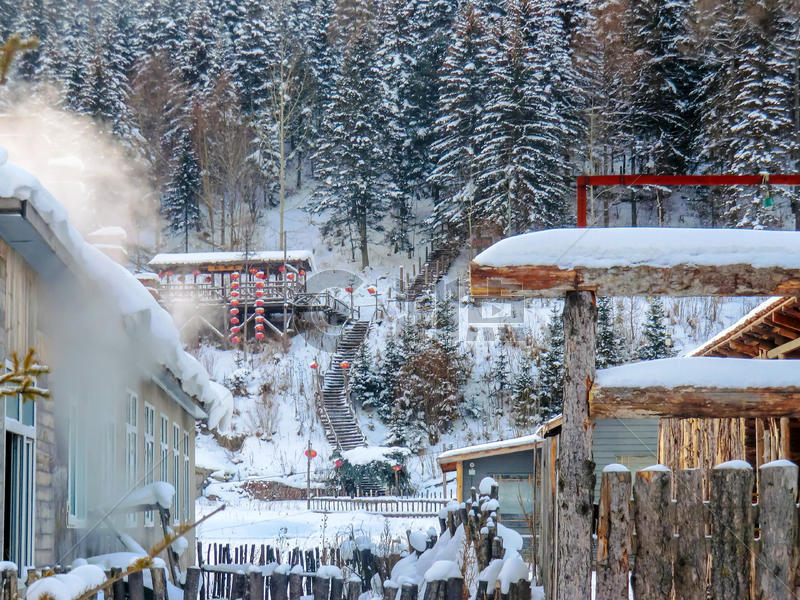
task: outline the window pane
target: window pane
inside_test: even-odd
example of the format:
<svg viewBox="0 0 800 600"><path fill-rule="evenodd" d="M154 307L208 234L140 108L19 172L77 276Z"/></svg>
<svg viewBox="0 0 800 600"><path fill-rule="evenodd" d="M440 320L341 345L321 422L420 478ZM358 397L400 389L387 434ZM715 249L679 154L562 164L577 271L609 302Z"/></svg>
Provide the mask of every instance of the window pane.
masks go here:
<svg viewBox="0 0 800 600"><path fill-rule="evenodd" d="M17 396L6 396L6 416L15 420L19 420L19 401Z"/></svg>
<svg viewBox="0 0 800 600"><path fill-rule="evenodd" d="M22 401L22 420L23 424L31 426L35 426L35 404L32 400Z"/></svg>

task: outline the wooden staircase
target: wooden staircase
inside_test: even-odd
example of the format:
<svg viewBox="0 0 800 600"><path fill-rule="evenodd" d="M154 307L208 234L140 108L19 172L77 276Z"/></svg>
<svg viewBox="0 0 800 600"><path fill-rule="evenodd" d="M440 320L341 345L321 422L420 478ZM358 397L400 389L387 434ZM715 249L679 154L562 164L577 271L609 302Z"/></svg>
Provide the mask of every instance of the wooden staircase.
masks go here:
<svg viewBox="0 0 800 600"><path fill-rule="evenodd" d="M360 429L347 393L345 382L345 374L340 365L344 360L352 364L370 328L370 321L358 320L351 323L345 327L334 354L329 368L323 377L321 395L320 416L329 442L340 450L347 450L366 445L366 439Z"/></svg>
<svg viewBox="0 0 800 600"><path fill-rule="evenodd" d="M439 246L429 254L428 258L413 281L412 281L407 290L405 295L405 299L411 301L417 300L421 296L438 283L438 282L449 270L453 263L460 253L462 247L458 244L449 244L447 245Z"/></svg>

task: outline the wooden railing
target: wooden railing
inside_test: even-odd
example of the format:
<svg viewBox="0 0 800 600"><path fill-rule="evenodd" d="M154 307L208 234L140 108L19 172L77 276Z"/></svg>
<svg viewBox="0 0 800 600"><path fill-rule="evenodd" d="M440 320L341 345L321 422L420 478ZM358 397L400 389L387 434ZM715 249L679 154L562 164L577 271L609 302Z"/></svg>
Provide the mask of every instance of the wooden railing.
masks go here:
<svg viewBox="0 0 800 600"><path fill-rule="evenodd" d="M380 497L348 497L320 496L311 498L311 510L317 512L346 512L360 510L385 516L418 516L423 517L436 516L439 512L450 500L442 498L412 497L405 498L388 496Z"/></svg>

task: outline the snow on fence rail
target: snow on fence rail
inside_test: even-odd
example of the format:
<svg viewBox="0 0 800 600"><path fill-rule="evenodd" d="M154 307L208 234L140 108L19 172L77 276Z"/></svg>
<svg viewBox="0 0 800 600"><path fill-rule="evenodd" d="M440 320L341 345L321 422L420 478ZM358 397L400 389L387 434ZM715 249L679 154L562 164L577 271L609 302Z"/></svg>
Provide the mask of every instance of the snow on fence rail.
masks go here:
<svg viewBox="0 0 800 600"><path fill-rule="evenodd" d="M442 508L446 506L451 500L442 498L431 498L413 497L409 498L388 496L382 497L346 497L321 496L311 498L311 510L317 512L347 512L360 510L385 516L416 517L436 516Z"/></svg>
<svg viewBox="0 0 800 600"><path fill-rule="evenodd" d="M730 461L713 468L710 478L710 501L704 501L701 473L699 469L683 469L675 477L668 467L657 465L637 472L632 482L631 472L621 465L609 465L602 474L596 554L597 599L628 598L629 572L634 599L675 597L684 600L705 600L709 592L711 598L751 598L751 588L756 599L787 600L798 597L800 579L795 562L800 554L797 501L798 485L798 466L786 459L764 464L758 469L759 497L757 506L752 503L755 474L751 466L743 461ZM635 555L632 567L628 558Z"/></svg>

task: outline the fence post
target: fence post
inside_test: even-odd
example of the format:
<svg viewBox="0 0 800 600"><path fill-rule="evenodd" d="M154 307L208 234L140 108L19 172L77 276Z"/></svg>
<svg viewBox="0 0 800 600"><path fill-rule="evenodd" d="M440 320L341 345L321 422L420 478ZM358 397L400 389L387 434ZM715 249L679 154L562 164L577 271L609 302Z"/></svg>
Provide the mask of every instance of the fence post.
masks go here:
<svg viewBox="0 0 800 600"><path fill-rule="evenodd" d="M361 580L356 577L351 577L347 584L347 595L346 593L347 600L357 600L361 594Z"/></svg>
<svg viewBox="0 0 800 600"><path fill-rule="evenodd" d="M167 600L166 583L166 576L164 568L151 568L150 570L154 600Z"/></svg>
<svg viewBox="0 0 800 600"><path fill-rule="evenodd" d="M112 585L112 590L113 595L116 600L125 600L126 596L126 588L124 579L120 579L115 581ZM121 570L120 568L112 568L110 571L112 579L120 574ZM191 600L195 600L193 597Z"/></svg>
<svg viewBox="0 0 800 600"><path fill-rule="evenodd" d="M760 487L759 512L760 537L758 558L756 562L756 599L761 600L788 600L794 597L795 576L793 568L797 550L795 543L797 538L798 516L795 503L798 491L798 466L786 460L779 460L764 464L759 469Z"/></svg>
<svg viewBox="0 0 800 600"><path fill-rule="evenodd" d="M314 580L313 589L313 600L328 600L330 592L330 579L328 578L317 575Z"/></svg>
<svg viewBox="0 0 800 600"><path fill-rule="evenodd" d="M270 580L270 596L271 600L287 600L287 574L280 572L276 569L272 574Z"/></svg>
<svg viewBox="0 0 800 600"><path fill-rule="evenodd" d="M8 569L3 572L4 579L3 586L3 598L10 600L15 600L17 597L18 573L15 569Z"/></svg>
<svg viewBox="0 0 800 600"><path fill-rule="evenodd" d="M290 572L289 577L289 600L299 600L302 595L303 597L303 587L302 574L295 572Z"/></svg>
<svg viewBox="0 0 800 600"><path fill-rule="evenodd" d="M752 467L744 461L731 461L715 466L711 472L711 516L712 532L711 555L711 594L713 598L748 598L750 593L751 577L751 552L753 545L754 529L752 503L752 494L754 475Z"/></svg>
<svg viewBox="0 0 800 600"><path fill-rule="evenodd" d="M463 591L464 580L460 577L456 578L449 578L446 582L446 587L445 596L446 600L461 600Z"/></svg>
<svg viewBox="0 0 800 600"><path fill-rule="evenodd" d="M400 600L418 600L418 587L416 584L408 583L404 583L401 587L400 596Z"/></svg>
<svg viewBox="0 0 800 600"><path fill-rule="evenodd" d="M706 510L703 499L702 472L696 468L680 470L676 476L675 528L677 533L674 564L674 577L675 597L684 600L706 600L707 552L705 537L706 531Z"/></svg>
<svg viewBox="0 0 800 600"><path fill-rule="evenodd" d="M628 593L629 567L629 559L631 552L631 510L630 501L632 484L630 471L622 465L612 464L604 468L601 481L596 558L596 600L615 600L626 597Z"/></svg>
<svg viewBox="0 0 800 600"><path fill-rule="evenodd" d="M184 600L197 600L198 593L201 574L201 569L197 567L188 567L184 589Z"/></svg>
<svg viewBox="0 0 800 600"><path fill-rule="evenodd" d="M143 576L141 571L131 572L128 576L129 598L131 600L144 600Z"/></svg>
<svg viewBox="0 0 800 600"><path fill-rule="evenodd" d="M397 584L392 581L387 579L383 584L383 591L382 596L383 600L396 600L397 596L398 588Z"/></svg>
<svg viewBox="0 0 800 600"><path fill-rule="evenodd" d="M672 589L672 523L668 517L671 504L671 470L663 465L656 465L645 470L637 472L633 486L634 498L634 524L636 532L636 557L632 574L632 586L636 600L669 600Z"/></svg>
<svg viewBox="0 0 800 600"><path fill-rule="evenodd" d="M259 570L253 570L248 575L249 600L263 600L264 596L264 574ZM190 598L185 600L195 600Z"/></svg>
<svg viewBox="0 0 800 600"><path fill-rule="evenodd" d="M331 581L330 600L342 600L343 596L344 583L343 579L340 575L339 577L334 577Z"/></svg>

